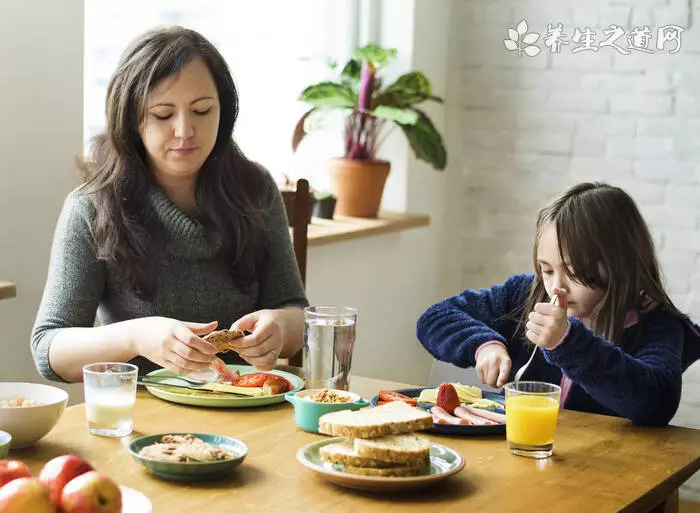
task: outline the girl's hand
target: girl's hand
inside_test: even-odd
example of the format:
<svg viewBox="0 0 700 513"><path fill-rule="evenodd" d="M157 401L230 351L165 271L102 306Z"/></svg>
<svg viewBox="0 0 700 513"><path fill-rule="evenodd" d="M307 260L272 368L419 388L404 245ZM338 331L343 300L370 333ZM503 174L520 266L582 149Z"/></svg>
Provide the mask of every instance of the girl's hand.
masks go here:
<svg viewBox="0 0 700 513"><path fill-rule="evenodd" d="M216 353L216 347L202 339L199 335L206 335L218 326L216 321L206 324L180 321L173 319L161 317L147 317L130 321L131 338L136 353L178 374L183 374L208 368Z"/></svg>
<svg viewBox="0 0 700 513"><path fill-rule="evenodd" d="M275 367L284 347L284 323L285 309L270 309L256 311L246 315L237 320L230 328L252 332L251 334L233 341L230 345L242 358L259 370L270 370Z"/></svg>
<svg viewBox="0 0 700 513"><path fill-rule="evenodd" d="M529 314L526 326L526 337L532 342L542 348L552 349L559 344L567 329L569 324L567 316L567 291L563 289L556 289L552 292L558 295L556 304L544 303L540 303L536 304L534 310Z"/></svg>
<svg viewBox="0 0 700 513"><path fill-rule="evenodd" d="M476 371L483 384L499 388L503 386L508 378L512 363L511 359L505 347L500 344L491 344L480 350L476 361Z"/></svg>

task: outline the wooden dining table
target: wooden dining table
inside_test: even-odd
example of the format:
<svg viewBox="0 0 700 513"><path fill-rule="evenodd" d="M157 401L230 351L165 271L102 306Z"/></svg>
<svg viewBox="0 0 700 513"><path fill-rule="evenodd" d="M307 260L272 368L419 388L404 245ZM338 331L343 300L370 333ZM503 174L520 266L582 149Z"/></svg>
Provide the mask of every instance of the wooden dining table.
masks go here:
<svg viewBox="0 0 700 513"><path fill-rule="evenodd" d="M430 488L412 491L382 493L349 489L335 485L303 467L295 458L299 448L323 437L300 430L295 424L293 407L287 403L247 409L217 409L180 405L157 399L144 390L138 392L135 410L135 435L175 432L205 432L232 436L244 442L250 448L245 461L228 475L212 481L170 481L153 476L134 460L124 447L131 437L111 438L90 435L87 431L84 404L68 407L54 429L31 448L12 451L9 457L26 461L36 472L50 458L67 453L79 455L121 484L140 491L151 499L154 513L311 512L473 512L477 513L500 512L669 512L677 510L677 488L700 468L700 431L677 427L654 428L638 427L624 419L565 410L560 413L553 457L539 461L510 454L503 436L455 436L427 435L434 441L462 453L466 463L463 470ZM351 381L350 389L369 399L381 389L407 388L411 385L355 376Z"/></svg>

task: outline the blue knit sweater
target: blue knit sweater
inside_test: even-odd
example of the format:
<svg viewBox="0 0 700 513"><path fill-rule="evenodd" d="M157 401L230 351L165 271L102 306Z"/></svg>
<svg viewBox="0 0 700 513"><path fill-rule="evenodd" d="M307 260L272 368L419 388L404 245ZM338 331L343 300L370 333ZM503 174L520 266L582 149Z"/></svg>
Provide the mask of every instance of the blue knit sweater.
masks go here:
<svg viewBox="0 0 700 513"><path fill-rule="evenodd" d="M699 357L700 339L698 328L688 321L659 310L651 310L639 314L639 322L624 330L621 342L617 346L602 338L594 336L577 318L569 318L571 326L566 339L554 349L538 351L523 378L559 384L564 372L573 382L564 405L567 409L625 417L640 425L666 425L675 414L680 401L682 372ZM437 359L462 367L474 366L476 349L486 341L497 340L505 344L513 363L509 378L513 381L515 373L529 358L533 346L526 343L518 324L534 275L516 275L501 284L479 291L469 290L433 305L418 319L417 334L423 346Z"/></svg>

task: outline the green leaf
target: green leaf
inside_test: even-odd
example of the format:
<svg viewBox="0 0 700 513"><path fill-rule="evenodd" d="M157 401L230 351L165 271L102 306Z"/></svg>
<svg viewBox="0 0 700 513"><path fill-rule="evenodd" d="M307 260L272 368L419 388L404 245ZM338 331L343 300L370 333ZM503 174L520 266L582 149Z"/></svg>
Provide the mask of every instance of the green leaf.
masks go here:
<svg viewBox="0 0 700 513"><path fill-rule="evenodd" d="M302 116L297 123L293 132L292 147L293 152L296 151L300 143L307 134L304 128L305 122L309 115L313 113L318 108L313 107Z"/></svg>
<svg viewBox="0 0 700 513"><path fill-rule="evenodd" d="M380 105L370 112L370 114L376 117L390 120L402 125L413 125L418 121L419 117L418 113L411 109L400 108L389 106Z"/></svg>
<svg viewBox="0 0 700 513"><path fill-rule="evenodd" d="M355 50L354 59L359 61L368 60L378 69L385 67L389 63L396 58L397 53L397 49L385 49L375 44L371 44Z"/></svg>
<svg viewBox="0 0 700 513"><path fill-rule="evenodd" d="M419 118L415 125L400 125L408 140L417 158L430 164L437 170L442 170L446 167L447 159L446 150L442 138L426 115L421 111L414 109L419 116Z"/></svg>
<svg viewBox="0 0 700 513"><path fill-rule="evenodd" d="M346 84L339 84L332 82L323 82L307 87L300 95L299 100L309 103L317 107L332 108L352 108L356 103L356 93Z"/></svg>
<svg viewBox="0 0 700 513"><path fill-rule="evenodd" d="M378 104L400 107L404 107L416 104L424 101L430 99L437 102L442 103L442 99L436 96L432 95L432 87L430 81L422 72L415 71L402 75L381 94L378 99Z"/></svg>
<svg viewBox="0 0 700 513"><path fill-rule="evenodd" d="M354 59L350 59L346 64L342 71L340 76L343 83L349 85L354 89L357 89L360 79L362 62Z"/></svg>

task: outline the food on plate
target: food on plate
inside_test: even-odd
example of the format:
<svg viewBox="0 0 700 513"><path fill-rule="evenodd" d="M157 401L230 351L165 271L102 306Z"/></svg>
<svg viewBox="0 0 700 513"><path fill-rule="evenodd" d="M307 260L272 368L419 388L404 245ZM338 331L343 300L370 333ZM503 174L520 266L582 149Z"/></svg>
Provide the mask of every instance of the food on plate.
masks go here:
<svg viewBox="0 0 700 513"><path fill-rule="evenodd" d="M57 509L57 505L52 502L49 495L49 490L35 478L29 477L23 477L12 481L0 488L0 512L5 513L56 513Z"/></svg>
<svg viewBox="0 0 700 513"><path fill-rule="evenodd" d="M29 467L24 462L17 460L0 460L0 487L16 479L26 477L34 477Z"/></svg>
<svg viewBox="0 0 700 513"><path fill-rule="evenodd" d="M346 410L328 413L319 417L319 433L335 436L344 436L350 438L376 438L381 436L406 433L430 428L434 425L432 415L424 410L407 404L402 401L393 401L375 408L366 408L355 411Z"/></svg>
<svg viewBox="0 0 700 513"><path fill-rule="evenodd" d="M161 461L184 462L203 462L224 460L236 457L224 448L212 445L191 434L185 435L166 435L161 438L161 442L144 447L139 451L139 455L148 458Z"/></svg>
<svg viewBox="0 0 700 513"><path fill-rule="evenodd" d="M75 455L63 455L54 458L46 463L39 473L38 480L49 489L51 500L55 503L59 502L63 488L72 480L78 476L95 469L85 460Z"/></svg>
<svg viewBox="0 0 700 513"><path fill-rule="evenodd" d="M232 330L223 329L214 331L203 337L203 339L215 346L217 349L217 353L222 353L234 350L231 344L232 341L242 337L245 335L243 331L234 329Z"/></svg>
<svg viewBox="0 0 700 513"><path fill-rule="evenodd" d="M323 403L329 403L333 404L342 403L352 402L353 401L352 397L345 395L338 394L336 391L329 389L322 389L308 396L307 395L308 400Z"/></svg>
<svg viewBox="0 0 700 513"><path fill-rule="evenodd" d="M229 370L222 361L215 361L212 367L220 376L220 382L210 383L201 388L214 391L228 391L252 396L275 395L285 393L293 389L292 385L286 378L272 373L258 372L242 374L237 370Z"/></svg>
<svg viewBox="0 0 700 513"><path fill-rule="evenodd" d="M325 462L342 466L344 472L355 474L389 477L406 477L428 473L430 468L430 440L412 431L433 427L433 417L425 411L398 400L371 409L335 412L324 415L319 419L320 433L349 437L345 441L326 445L320 449L321 458Z"/></svg>
<svg viewBox="0 0 700 513"><path fill-rule="evenodd" d="M122 513L122 496L121 491L117 484L109 477L96 471L89 471L71 480L62 491L60 504L62 513Z"/></svg>
<svg viewBox="0 0 700 513"><path fill-rule="evenodd" d="M446 410L439 406L433 406L430 411L433 415L435 424L471 425L486 426L492 425L505 424L505 415L487 410L471 407L458 406L451 414Z"/></svg>
<svg viewBox="0 0 700 513"><path fill-rule="evenodd" d="M442 383L439 388L436 400L436 406L439 407L451 415L453 414L455 409L461 406L461 402L455 389L451 383Z"/></svg>
<svg viewBox="0 0 700 513"><path fill-rule="evenodd" d="M18 396L8 400L0 400L0 407L6 408L21 407L26 407L42 405L42 403L36 400L30 399L26 399L22 396Z"/></svg>
<svg viewBox="0 0 700 513"><path fill-rule="evenodd" d="M401 401L413 406L417 405L417 400L400 393L386 390L379 391L379 400L383 402L381 404L393 401Z"/></svg>
<svg viewBox="0 0 700 513"><path fill-rule="evenodd" d="M454 388L459 398L460 402L465 403L470 403L474 401L483 399L482 390L476 387L459 383L450 383ZM440 387L428 388L422 390L418 398L418 403L425 403L436 404L439 388Z"/></svg>

